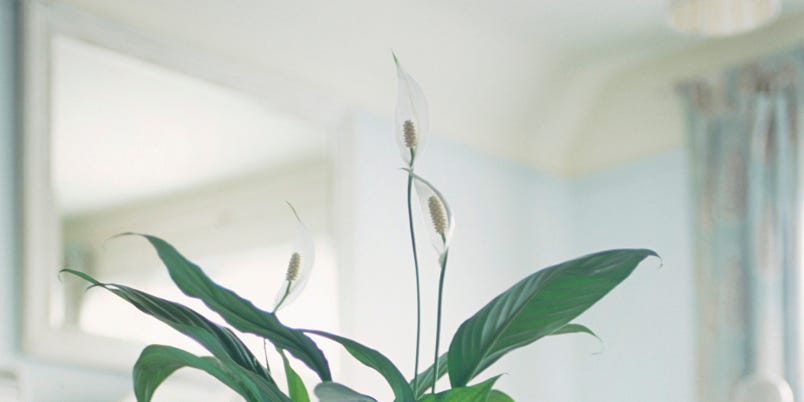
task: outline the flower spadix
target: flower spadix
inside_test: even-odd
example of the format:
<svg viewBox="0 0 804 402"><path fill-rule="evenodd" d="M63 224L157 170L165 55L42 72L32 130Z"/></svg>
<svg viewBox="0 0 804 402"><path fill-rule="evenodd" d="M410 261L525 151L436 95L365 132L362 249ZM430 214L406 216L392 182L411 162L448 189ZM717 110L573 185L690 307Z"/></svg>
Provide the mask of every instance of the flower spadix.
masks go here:
<svg viewBox="0 0 804 402"><path fill-rule="evenodd" d="M430 182L412 172L410 169L403 169L413 176L416 195L419 199L422 211L426 217L425 225L430 236L433 245L440 256L444 254L449 247L454 227L454 217L451 209L440 191L435 188Z"/></svg>
<svg viewBox="0 0 804 402"><path fill-rule="evenodd" d="M429 121L427 101L418 83L408 74L404 71L395 55L394 56L398 79L398 92L395 115L395 125L396 139L403 159L408 167L412 167L416 157L420 152L425 144L429 131Z"/></svg>
<svg viewBox="0 0 804 402"><path fill-rule="evenodd" d="M298 214L293 206L288 203L297 221L296 228L296 236L294 244L294 250L289 257L283 285L280 288L275 300L275 311L284 306L296 299L308 281L310 273L314 263L315 254L313 241L309 231L300 219Z"/></svg>

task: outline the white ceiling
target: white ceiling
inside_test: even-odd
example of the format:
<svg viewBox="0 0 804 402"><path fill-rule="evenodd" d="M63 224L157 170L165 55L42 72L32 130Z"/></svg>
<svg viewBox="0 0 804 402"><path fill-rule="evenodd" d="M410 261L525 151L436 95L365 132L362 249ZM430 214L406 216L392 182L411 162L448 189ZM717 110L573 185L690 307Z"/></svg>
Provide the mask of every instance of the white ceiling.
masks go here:
<svg viewBox="0 0 804 402"><path fill-rule="evenodd" d="M334 97L346 106L391 117L394 102L395 78L390 53L393 48L411 74L420 82L430 101L433 131L491 154L503 156L564 175L578 171L578 148L590 134L586 115L599 114L602 93L608 89L612 77L647 59L709 42L672 33L664 24L665 0L441 0L378 1L374 0L311 0L305 1L221 0L58 0L171 42L180 43L304 83ZM636 147L626 156L603 157L607 164L619 163L639 153ZM787 11L801 8L801 0L784 2ZM642 139L649 146L652 139Z"/></svg>

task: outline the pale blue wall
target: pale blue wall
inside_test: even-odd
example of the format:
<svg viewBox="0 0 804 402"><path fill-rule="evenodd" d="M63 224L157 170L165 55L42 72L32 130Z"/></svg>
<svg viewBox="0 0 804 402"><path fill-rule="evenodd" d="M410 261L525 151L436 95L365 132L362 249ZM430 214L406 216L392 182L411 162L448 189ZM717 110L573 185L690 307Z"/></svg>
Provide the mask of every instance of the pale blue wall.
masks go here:
<svg viewBox="0 0 804 402"><path fill-rule="evenodd" d="M580 179L573 184L573 245L579 254L610 248L646 247L654 249L663 257L664 265L660 270L656 261L648 261L618 288L578 320L594 329L605 340L605 353L591 356L583 350L578 350L575 378L578 392L574 402L688 402L694 400L695 351L694 340L694 292L688 162L686 152L676 150Z"/></svg>

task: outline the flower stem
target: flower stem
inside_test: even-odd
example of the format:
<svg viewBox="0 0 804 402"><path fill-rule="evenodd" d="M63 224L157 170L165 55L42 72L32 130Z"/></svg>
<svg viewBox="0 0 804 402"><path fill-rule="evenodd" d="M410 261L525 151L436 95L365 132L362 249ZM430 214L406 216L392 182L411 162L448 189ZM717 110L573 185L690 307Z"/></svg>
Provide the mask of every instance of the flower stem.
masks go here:
<svg viewBox="0 0 804 402"><path fill-rule="evenodd" d="M436 383L438 379L439 365L438 363L439 359L439 348L441 327L442 315L442 305L444 281L448 255L448 250L446 250L441 259L441 269L439 281L438 294L437 315L436 338L435 343L434 366L434 380L432 386L432 393L435 394L436 390Z"/></svg>
<svg viewBox="0 0 804 402"><path fill-rule="evenodd" d="M416 241L414 231L412 211L412 190L413 176L409 173L407 187L407 205L409 225L415 272L416 288L417 321L416 330L416 337L415 360L414 369L413 388L416 389L418 379L421 336L421 300L420 277Z"/></svg>
<svg viewBox="0 0 804 402"><path fill-rule="evenodd" d="M263 348L265 363L266 369L270 374L270 367L268 361L267 345L267 341L264 337L263 339Z"/></svg>
<svg viewBox="0 0 804 402"><path fill-rule="evenodd" d="M276 313L280 307L285 301L289 295L292 284L292 281L288 281L288 284L282 297L274 309L274 313Z"/></svg>
<svg viewBox="0 0 804 402"><path fill-rule="evenodd" d="M288 284L282 297L275 307L273 313L275 314L281 306L285 301L289 295L291 286L292 286L292 281L288 281ZM270 373L270 367L268 367L267 341L264 337L263 340L263 346L265 359L266 363L266 367Z"/></svg>

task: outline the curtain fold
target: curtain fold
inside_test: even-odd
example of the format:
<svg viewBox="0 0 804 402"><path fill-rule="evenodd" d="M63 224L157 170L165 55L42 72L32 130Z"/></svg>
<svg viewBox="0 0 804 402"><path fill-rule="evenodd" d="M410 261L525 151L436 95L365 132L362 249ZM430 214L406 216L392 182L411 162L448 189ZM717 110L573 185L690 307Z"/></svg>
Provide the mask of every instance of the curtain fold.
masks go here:
<svg viewBox="0 0 804 402"><path fill-rule="evenodd" d="M804 177L801 160L803 152L798 122L802 112L802 79L804 75L804 50L797 48L756 62L732 68L715 76L689 81L680 85L680 93L686 107L688 140L693 178L694 232L697 306L698 364L696 376L699 402L741 402L747 398L766 397L760 392L777 392L782 400L804 402L802 386L801 278Z"/></svg>

